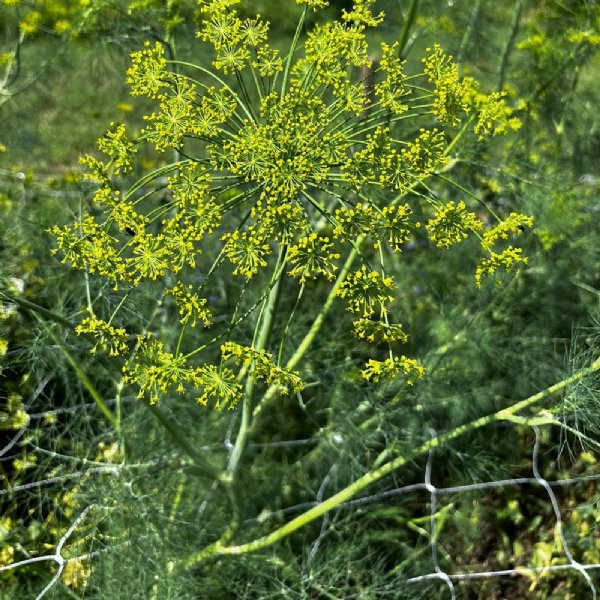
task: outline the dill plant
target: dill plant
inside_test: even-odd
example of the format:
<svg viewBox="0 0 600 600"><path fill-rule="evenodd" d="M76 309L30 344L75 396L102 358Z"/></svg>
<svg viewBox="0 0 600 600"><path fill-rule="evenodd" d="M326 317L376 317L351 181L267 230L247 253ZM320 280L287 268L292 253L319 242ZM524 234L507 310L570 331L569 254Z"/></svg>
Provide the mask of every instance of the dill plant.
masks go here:
<svg viewBox="0 0 600 600"><path fill-rule="evenodd" d="M92 352L121 360L122 384L130 385L204 475L212 476L229 496L231 518L219 539L178 563L177 569L192 567L212 556L250 553L278 542L408 461L398 459L382 465L271 534L239 546L229 546L245 515L240 466L250 439L259 436L266 412L284 395L295 395L301 401L312 385L310 355L327 340L326 321L337 317L355 337L363 364L358 374L365 386L412 385L427 375L421 362L400 348L409 339L394 303L398 290L388 268L407 245L423 239L443 251L471 237L480 251L472 283L478 287L504 270L514 271L528 260L512 241L532 219L514 212L502 219L490 211L491 225L476 212L472 194L445 175L453 168L453 157L464 139L482 140L519 128L501 92L483 93L474 79L461 77L456 63L435 44L417 66L405 63L400 42L370 48L367 33L385 19L370 0L359 0L337 21L325 21L304 32L308 11L326 8L324 0L307 0L287 54L268 43L269 22L261 17L239 18L236 0L200 1L201 24L197 36L215 55L211 66L173 59L157 41L134 53L127 78L133 96L141 96L155 104L140 135L130 135L123 123L116 124L97 142L101 157L85 155L86 177L98 184L88 208L74 224L51 227L62 261L112 286L114 301L108 306L87 295L87 314L76 326L77 333L90 339ZM207 407L240 411L240 422L226 462L217 467L203 463L189 438L160 408L179 395L190 400L189 411L199 411L192 399ZM153 290L157 303L171 307L177 316L162 337L150 313L133 327L130 318L138 290ZM213 285L218 276L229 278L230 312L218 315ZM116 413L102 411L118 433L122 433L122 408L118 397ZM429 181L442 176L452 200L442 200ZM160 166L145 172L143 156L154 152ZM476 421L476 427L513 414L507 411ZM317 308L308 316L302 313L309 300ZM439 443L462 434L460 427ZM374 66L372 52L381 58Z"/></svg>
<svg viewBox="0 0 600 600"><path fill-rule="evenodd" d="M211 325L210 307L202 294L209 287L209 276L227 260L233 267L232 274L250 282L261 271L272 270L265 306L273 305L281 281L298 280L300 295L323 280L335 280L331 294L343 298L359 332L365 327L381 333L389 345L398 339L390 322L394 283L385 273L385 252L400 252L421 224L407 198L418 204L430 240L443 249L480 232L484 223L460 201L443 204L425 192L427 178L450 163L450 152L463 134L496 135L518 125L500 94L482 95L473 79L460 79L455 63L436 46L425 56L423 73L407 76L398 44L382 44L377 83L369 91L362 81L354 81L357 69L371 67L365 30L379 25L384 15L372 13L372 2L358 2L341 20L318 25L308 33L302 57L297 45L307 10L325 8L325 2L308 2L286 60L267 43L268 22L260 18L243 20L236 17L235 2L202 2L205 20L197 36L215 47L214 69L168 60L160 42L135 53L128 77L133 95L155 99L159 109L146 117L148 125L137 139L129 140L124 124L116 125L97 143L104 160L88 155L81 160L90 169L86 176L100 184L91 205L104 216L99 219L90 212L74 225L52 228L60 253L72 266L107 278L124 290L160 279L177 305L183 326ZM176 352L166 352L161 341L149 337L139 338L127 370L136 370L129 378L152 403L163 393L181 391L188 385L205 388L206 366L193 366L192 356L199 359L201 348L184 353L186 326L182 328ZM227 358L236 355L250 381L260 378L286 391L285 379L296 375L279 365L285 350L282 345L277 359L264 353L267 341L257 341L272 313L266 307L258 320L254 344L231 351L235 343L228 342ZM510 269L525 261L520 249L510 246L497 250L497 242L519 232L531 219L513 213L480 237L483 256L475 279L494 274L501 265ZM140 144L150 144L160 153L173 148L180 159L134 180L122 193L118 178L133 170ZM110 354L127 354L126 331L111 324L119 317L116 311L107 323L92 314L76 328L108 345ZM234 406L244 393L232 370L222 362L210 396L218 405ZM390 375L422 376L421 369L390 346ZM205 280L198 285L200 253L211 235L224 243L213 264L202 258ZM166 176L166 197L160 206L154 201ZM411 125L412 137L398 140L399 128ZM362 263L356 270L352 265L359 257ZM378 253L360 250L372 246ZM228 84L222 76L236 77ZM226 331L231 336L235 320Z"/></svg>

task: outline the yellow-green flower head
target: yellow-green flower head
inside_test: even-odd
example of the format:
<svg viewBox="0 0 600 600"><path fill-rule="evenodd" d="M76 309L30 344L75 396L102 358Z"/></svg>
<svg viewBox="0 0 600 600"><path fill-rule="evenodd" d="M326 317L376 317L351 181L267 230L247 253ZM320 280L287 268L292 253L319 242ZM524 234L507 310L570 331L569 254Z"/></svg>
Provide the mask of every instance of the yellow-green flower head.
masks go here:
<svg viewBox="0 0 600 600"><path fill-rule="evenodd" d="M195 292L192 285L186 286L180 281L171 289L166 292L174 298L178 307L180 316L180 323L184 325L188 323L191 327L195 327L197 321L201 321L204 327L210 327L212 318L212 314L206 306L207 300L199 297Z"/></svg>
<svg viewBox="0 0 600 600"><path fill-rule="evenodd" d="M111 160L110 164L114 168L115 173L131 171L134 163L134 156L137 150L134 144L127 139L125 125L121 124L117 126L113 123L111 126L113 129L106 132L105 136L98 140L97 144L99 150L108 156Z"/></svg>
<svg viewBox="0 0 600 600"><path fill-rule="evenodd" d="M368 270L365 265L353 273L349 274L338 290L337 295L347 300L347 309L351 312L361 314L364 318L373 315L377 310L384 314L386 311L385 305L395 298L390 294L394 290L394 286L392 278L383 276L378 272Z"/></svg>
<svg viewBox="0 0 600 600"><path fill-rule="evenodd" d="M296 3L300 5L304 4L313 10L318 10L326 8L329 4L329 0L296 0Z"/></svg>
<svg viewBox="0 0 600 600"><path fill-rule="evenodd" d="M507 240L511 234L516 235L520 235L523 231L525 227L532 227L533 223L532 217L522 214L512 212L507 218L491 229L485 232L483 236L483 245L488 248L495 244L499 240Z"/></svg>
<svg viewBox="0 0 600 600"><path fill-rule="evenodd" d="M379 12L376 16L372 13L371 7L375 2L375 0L354 0L353 7L351 11L342 10L342 20L353 23L357 23L367 27L375 27L381 23L384 19L385 15L383 11Z"/></svg>
<svg viewBox="0 0 600 600"><path fill-rule="evenodd" d="M418 363L415 359L411 359L404 356L395 356L382 361L371 359L367 362L365 369L360 372L364 379L371 382L379 382L383 380L390 380L395 379L401 375L405 377L407 385L413 385L415 380L423 378L425 373L424 367Z"/></svg>
<svg viewBox="0 0 600 600"><path fill-rule="evenodd" d="M167 63L163 45L157 42L151 47L150 42L146 42L144 50L132 53L131 57L132 61L132 65L127 72L127 82L131 87L131 94L134 96L145 96L156 99L161 97L162 93L166 86L168 79Z"/></svg>
<svg viewBox="0 0 600 600"><path fill-rule="evenodd" d="M225 242L224 252L227 257L236 268L233 272L234 275L242 275L248 279L252 278L258 271L262 267L267 265L266 257L270 252L270 248L266 241L266 231L259 228L251 227L245 231L237 230L233 232L224 234L221 239Z"/></svg>
<svg viewBox="0 0 600 600"><path fill-rule="evenodd" d="M328 237L320 236L313 232L307 236L300 238L297 244L290 247L288 251L288 261L293 268L288 272L290 276L298 278L301 283L323 276L329 280L334 279L337 266L334 262L340 258L339 252L331 252L333 244Z"/></svg>
<svg viewBox="0 0 600 600"><path fill-rule="evenodd" d="M508 273L517 271L520 265L527 264L528 260L523 254L523 248L516 248L512 246L508 246L504 251L498 253L491 251L489 257L482 258L476 269L475 276L476 286L480 287L483 279L496 274L498 270L503 270Z"/></svg>
<svg viewBox="0 0 600 600"><path fill-rule="evenodd" d="M391 324L385 321L379 320L373 320L369 318L359 318L353 322L353 332L358 339L366 340L372 343L378 343L382 342L386 343L399 342L405 343L408 339L408 335L405 333L401 324Z"/></svg>
<svg viewBox="0 0 600 600"><path fill-rule="evenodd" d="M214 408L218 410L225 406L230 410L234 409L236 405L242 397L243 393L241 384L237 380L235 374L229 369L225 367L218 368L213 365L204 365L192 372L191 380L197 388L199 388L203 391L197 399L199 403L206 406L210 400L214 402Z"/></svg>
<svg viewBox="0 0 600 600"><path fill-rule="evenodd" d="M138 398L147 398L152 405L159 400L161 395L173 391L182 392L184 383L189 382L194 372L186 364L185 356L175 356L171 353L164 350L162 342L148 335L146 336L138 336L136 351L130 360L123 366L124 382L139 385Z"/></svg>
<svg viewBox="0 0 600 600"><path fill-rule="evenodd" d="M429 235L429 239L439 248L448 248L452 245L467 239L471 232L480 230L483 226L482 221L478 218L476 214L467 210L465 203L461 201L456 204L451 201L438 209L433 217L426 223L426 229Z"/></svg>
<svg viewBox="0 0 600 600"><path fill-rule="evenodd" d="M279 385L281 393L286 394L291 391L296 392L300 392L304 387L304 383L297 373L289 370L284 369L274 363L272 355L263 349L257 350L251 347L243 346L233 342L227 342L221 346L221 351L223 360L233 359L239 364L244 366L249 369L250 376L256 381L263 381L270 385Z"/></svg>
<svg viewBox="0 0 600 600"><path fill-rule="evenodd" d="M127 352L128 348L127 343L128 335L125 329L121 328L116 328L95 316L83 318L80 324L76 328L77 335L87 334L97 339L97 341L90 351L94 355L99 347L108 353L109 356L114 356L121 355Z"/></svg>

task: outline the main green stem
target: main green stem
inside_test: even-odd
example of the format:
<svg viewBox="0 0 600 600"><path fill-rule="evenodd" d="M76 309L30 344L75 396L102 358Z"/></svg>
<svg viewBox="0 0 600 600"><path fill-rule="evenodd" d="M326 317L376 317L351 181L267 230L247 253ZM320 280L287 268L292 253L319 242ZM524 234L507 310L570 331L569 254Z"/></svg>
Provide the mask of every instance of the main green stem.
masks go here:
<svg viewBox="0 0 600 600"><path fill-rule="evenodd" d="M538 393L497 412L479 418L457 427L450 431L422 444L409 454L401 456L366 474L347 487L265 536L241 545L225 546L220 540L187 558L181 565L182 568L189 568L207 559L220 555L238 555L257 551L272 545L352 498L365 488L415 459L463 435L499 421L513 420L517 413L538 403L544 399L563 391L570 385L600 370L600 357L588 367Z"/></svg>
<svg viewBox="0 0 600 600"><path fill-rule="evenodd" d="M270 284L271 289L267 297L259 319L257 336L253 348L258 351L262 350L267 346L271 333L284 272L282 268L287 250L286 246L282 245ZM255 384L252 377L248 376L244 392L241 421L239 431L227 465L227 478L234 488L238 467L245 448L250 431L252 415L252 400Z"/></svg>
<svg viewBox="0 0 600 600"><path fill-rule="evenodd" d="M287 362L285 366L286 370L293 370L305 354L319 332L336 298L339 289L346 278L358 253L363 240L365 236L359 236L356 241L345 262L337 278L335 283L331 289L326 300L311 326L294 353ZM255 408L252 414L252 424L249 431L251 433L259 415L267 404L275 395L278 389L278 385L271 385Z"/></svg>
<svg viewBox="0 0 600 600"><path fill-rule="evenodd" d="M399 54L402 55L408 41L409 34L415 19L417 9L419 0L412 0L407 16L404 23L399 42Z"/></svg>

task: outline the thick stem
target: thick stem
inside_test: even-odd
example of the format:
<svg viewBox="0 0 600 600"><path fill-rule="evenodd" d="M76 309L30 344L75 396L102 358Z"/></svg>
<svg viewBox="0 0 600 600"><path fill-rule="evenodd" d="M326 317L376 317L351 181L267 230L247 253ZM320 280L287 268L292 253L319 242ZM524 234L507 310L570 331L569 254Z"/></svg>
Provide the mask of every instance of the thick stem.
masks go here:
<svg viewBox="0 0 600 600"><path fill-rule="evenodd" d="M378 468L367 473L353 483L319 504L310 509L269 534L247 543L235 546L225 546L219 541L191 556L182 563L182 568L189 568L202 561L218 555L238 555L257 551L272 545L352 498L366 487L388 475L418 457L428 453L454 439L496 422L508 420L512 421L518 412L537 404L544 399L563 391L570 385L600 370L600 357L590 365L558 383L507 408L471 421L420 445L408 455L398 457Z"/></svg>
<svg viewBox="0 0 600 600"><path fill-rule="evenodd" d="M505 39L505 44L501 56L498 68L496 90L501 91L504 85L505 77L509 59L513 44L516 37L523 5L523 0L516 0L511 21L509 32Z"/></svg>
<svg viewBox="0 0 600 600"><path fill-rule="evenodd" d="M419 0L412 0L412 1L407 14L400 37L399 44L399 54L402 55L407 43L410 32L415 18Z"/></svg>
<svg viewBox="0 0 600 600"><path fill-rule="evenodd" d="M282 246L278 258L270 285L271 289L266 299L259 319L257 335L252 347L258 351L262 350L267 346L271 333L284 272L282 268L287 250L287 246ZM235 443L230 456L227 468L227 476L233 486L235 483L237 470L250 432L252 413L252 399L254 391L254 379L248 376L244 394L240 427Z"/></svg>
<svg viewBox="0 0 600 600"><path fill-rule="evenodd" d="M328 314L332 307L337 295L339 289L346 278L358 253L364 237L360 236L356 241L345 262L326 300L311 326L294 353L287 362L285 366L286 370L293 370L305 354L321 329ZM252 414L252 424L250 433L257 418L268 403L275 395L278 389L278 385L271 385L255 408Z"/></svg>

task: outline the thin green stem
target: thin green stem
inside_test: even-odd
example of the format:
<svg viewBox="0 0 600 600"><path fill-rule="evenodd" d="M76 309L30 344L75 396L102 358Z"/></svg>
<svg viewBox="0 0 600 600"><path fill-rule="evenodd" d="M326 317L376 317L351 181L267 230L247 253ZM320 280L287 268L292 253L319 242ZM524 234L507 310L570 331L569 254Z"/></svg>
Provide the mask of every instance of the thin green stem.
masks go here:
<svg viewBox="0 0 600 600"><path fill-rule="evenodd" d="M286 61L283 75L283 79L281 87L281 97L283 98L287 87L290 69L300 36L305 20L308 8L307 5L305 5L297 26L290 48Z"/></svg>
<svg viewBox="0 0 600 600"><path fill-rule="evenodd" d="M271 333L277 304L284 272L282 268L287 250L287 245L280 248L278 259L272 277L269 294L264 302L262 311L257 321L257 328L253 348L258 351L262 350L267 346ZM227 473L233 485L239 464L245 448L249 433L252 415L252 398L254 390L254 379L248 376L243 401L241 423L235 443L228 462Z"/></svg>
<svg viewBox="0 0 600 600"><path fill-rule="evenodd" d="M419 1L420 0L412 0L405 20L403 26L400 36L399 41L399 54L402 56L407 43L411 28L414 22Z"/></svg>
<svg viewBox="0 0 600 600"><path fill-rule="evenodd" d="M296 300L287 322L282 335L279 347L277 358L277 365L280 367L283 350L288 333L301 301L305 288L304 282L300 287Z"/></svg>
<svg viewBox="0 0 600 600"><path fill-rule="evenodd" d="M259 80L256 71L251 61L249 65L250 70L255 86L259 102L260 104L263 99L264 81L262 86L263 90L261 90L261 85L259 84Z"/></svg>
<svg viewBox="0 0 600 600"><path fill-rule="evenodd" d="M475 119L475 115L471 115L463 125L457 134L446 148L444 152L444 156L448 156L450 153L458 143L472 123Z"/></svg>
<svg viewBox="0 0 600 600"><path fill-rule="evenodd" d="M240 89L245 102L248 108L248 110L251 116L251 121L257 121L256 117L253 112L251 99L243 78L240 72L236 70L236 79L238 83Z"/></svg>

